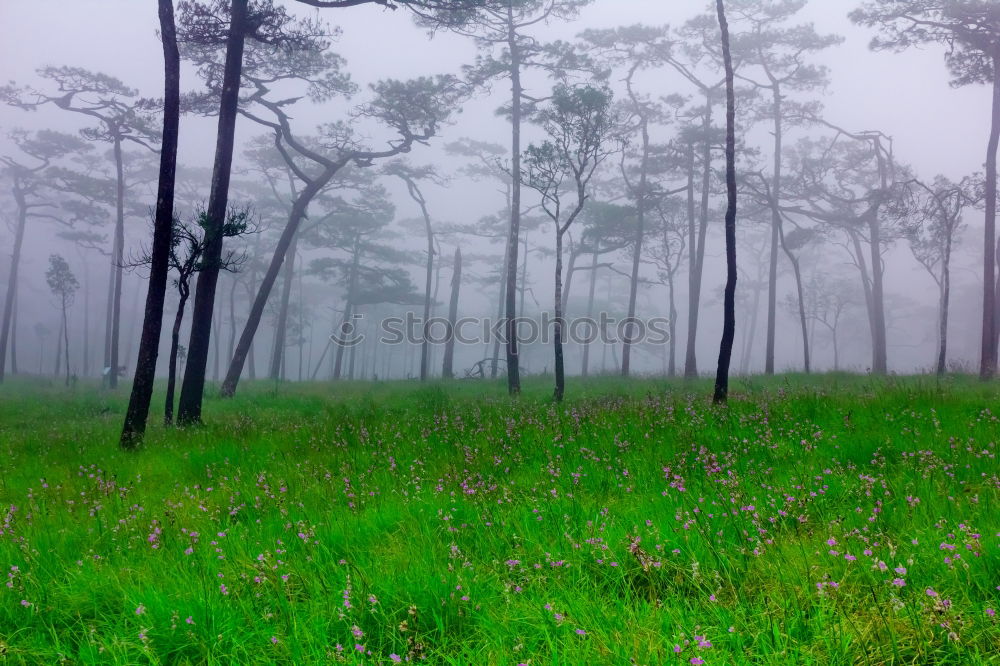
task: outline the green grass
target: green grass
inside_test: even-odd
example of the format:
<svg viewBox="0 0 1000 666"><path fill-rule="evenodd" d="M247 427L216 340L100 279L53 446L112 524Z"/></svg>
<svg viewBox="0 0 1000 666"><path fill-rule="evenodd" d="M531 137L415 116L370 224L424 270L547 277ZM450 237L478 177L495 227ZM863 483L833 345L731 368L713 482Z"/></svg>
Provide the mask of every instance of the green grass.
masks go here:
<svg viewBox="0 0 1000 666"><path fill-rule="evenodd" d="M204 427L174 430L153 426L141 451L124 455L115 446L127 395L16 381L0 386L0 664L393 663L390 656L433 664L778 664L1000 664L1000 630L991 610L1000 607L1000 475L996 387L960 377L879 379L843 376L737 380L728 410L708 404L709 385L614 379L573 380L566 404L552 405L548 381L532 379L519 401L507 400L500 382L244 385L235 401L207 400Z"/></svg>

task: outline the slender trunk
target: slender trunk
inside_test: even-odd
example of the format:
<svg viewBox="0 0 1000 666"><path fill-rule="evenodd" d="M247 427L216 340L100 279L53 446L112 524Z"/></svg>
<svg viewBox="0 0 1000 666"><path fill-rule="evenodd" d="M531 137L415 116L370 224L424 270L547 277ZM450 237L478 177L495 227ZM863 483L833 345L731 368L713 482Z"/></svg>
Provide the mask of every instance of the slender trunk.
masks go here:
<svg viewBox="0 0 1000 666"><path fill-rule="evenodd" d="M82 258L83 270L83 283L82 287L84 298L83 350L83 376L90 377L90 302L89 271L86 259Z"/></svg>
<svg viewBox="0 0 1000 666"><path fill-rule="evenodd" d="M633 242L632 268L630 279L630 287L626 331L623 342L622 363L621 373L623 377L628 377L630 373L630 361L633 338L637 327L632 323L635 319L641 255L645 229L646 195L650 146L650 139L647 120L644 116L641 123L642 141L642 155L641 160L639 190L636 196L637 221L635 236Z"/></svg>
<svg viewBox="0 0 1000 666"><path fill-rule="evenodd" d="M598 270L599 246L595 238L595 244L590 271L590 280L588 296L587 314L588 320L593 321L593 314L597 274ZM589 376L589 361L591 345L588 339L583 346L582 373L583 378Z"/></svg>
<svg viewBox="0 0 1000 666"><path fill-rule="evenodd" d="M300 225L310 202L327 184L339 169L341 165L330 165L300 192L293 205L288 219L258 291L232 358L221 389L221 396L232 397L235 393L245 362L261 320L270 293L297 234Z"/></svg>
<svg viewBox="0 0 1000 666"><path fill-rule="evenodd" d="M70 387L70 358L69 347L68 324L68 320L67 313L68 305L66 297L64 295L62 305L62 326L64 343L65 357L65 386Z"/></svg>
<svg viewBox="0 0 1000 666"><path fill-rule="evenodd" d="M220 352L219 334L212 337L212 363L213 367L212 374L212 380L217 382L219 378ZM221 328L222 317L221 308L221 303L217 298L213 309L212 326L213 330L219 331Z"/></svg>
<svg viewBox="0 0 1000 666"><path fill-rule="evenodd" d="M291 291L294 278L295 264L295 256L297 251L298 233L295 232L284 258L283 283L278 318L275 328L269 378L275 382L282 378L282 370L286 349L286 339Z"/></svg>
<svg viewBox="0 0 1000 666"><path fill-rule="evenodd" d="M356 244L353 258L344 310L343 320L340 327L341 340L337 344L336 356L334 363L333 379L337 381L341 378L345 345L345 338L348 332L348 325L352 320L354 312L353 302L358 283L358 269L361 257L361 248ZM408 352L410 346L408 341L406 347Z"/></svg>
<svg viewBox="0 0 1000 666"><path fill-rule="evenodd" d="M12 324L17 288L19 265L20 263L27 217L26 203L24 195L19 186L19 181L15 180L14 196L18 207L18 218L11 258L2 325L0 329L0 382L4 380L8 345L12 330Z"/></svg>
<svg viewBox="0 0 1000 666"><path fill-rule="evenodd" d="M116 239L113 238L110 254L108 286L106 293L106 299L105 318L103 362L102 370L111 368L111 337L113 313L114 309L115 277L114 249L116 245ZM109 377L105 379L105 385L110 379Z"/></svg>
<svg viewBox="0 0 1000 666"><path fill-rule="evenodd" d="M521 58L513 12L515 4L511 3L508 7L507 23L508 27L508 43L512 91L511 104L512 132L511 171L513 178L511 197L511 219L507 247L506 303L505 322L508 391L511 396L521 393L518 359L518 346L516 336L516 298L521 206L521 178L520 174L521 146L520 138L522 109Z"/></svg>
<svg viewBox="0 0 1000 666"><path fill-rule="evenodd" d="M56 356L53 377L57 378L59 376L62 365L62 347L63 349L62 341L65 324L65 319L60 317L60 328L57 335L56 342L57 354Z"/></svg>
<svg viewBox="0 0 1000 666"><path fill-rule="evenodd" d="M556 247L554 298L555 315L553 336L555 381L554 400L560 402L564 399L565 387L563 341L563 312L561 303L562 287L562 261L563 234L557 230L556 237Z"/></svg>
<svg viewBox="0 0 1000 666"><path fill-rule="evenodd" d="M151 254L152 258L139 351L129 403L119 445L127 450L138 444L145 431L155 378L169 268L171 240L173 225L173 206L180 107L180 63L175 30L172 0L159 0L159 16L164 57L165 83L164 114L158 189ZM175 347L172 351L171 369L176 355Z"/></svg>
<svg viewBox="0 0 1000 666"><path fill-rule="evenodd" d="M17 335L18 319L19 301L18 296L15 292L14 299L14 310L12 316L10 332L10 347L11 369L11 374L15 376L19 374L17 362Z"/></svg>
<svg viewBox="0 0 1000 666"><path fill-rule="evenodd" d="M230 336L228 341L226 358L231 360L234 353L237 333L237 323L235 301L235 295L239 282L234 275L230 286L229 301Z"/></svg>
<svg viewBox="0 0 1000 666"><path fill-rule="evenodd" d="M736 236L737 188L735 157L735 108L734 75L730 46L728 25L722 0L717 0L717 8L722 37L722 46L726 77L727 121L726 146L726 165L727 207L725 219L726 256L727 264L727 278L724 297L724 322L713 401L717 404L726 404L728 397L729 373L733 344L735 337L735 295L737 283Z"/></svg>
<svg viewBox="0 0 1000 666"><path fill-rule="evenodd" d="M114 287L110 342L109 362L112 370L109 376L109 388L116 389L118 384L119 351L121 316L121 301L123 285L124 245L124 196L125 190L124 171L121 138L116 136L113 149L116 169L116 214L113 259Z"/></svg>
<svg viewBox="0 0 1000 666"><path fill-rule="evenodd" d="M780 213L782 130L782 97L777 83L772 81L773 101L772 111L774 124L774 156L772 186L772 216L768 289L767 335L765 357L765 375L773 375L775 370L776 319L777 315L777 289L779 238L782 232L782 222ZM803 337L803 344L808 348L807 340Z"/></svg>
<svg viewBox="0 0 1000 666"><path fill-rule="evenodd" d="M696 352L696 341L700 291L700 284L696 211L694 194L695 168L695 154L694 143L688 145L688 204L689 263L688 315L685 366L684 375L686 379L692 379L698 376Z"/></svg>
<svg viewBox="0 0 1000 666"><path fill-rule="evenodd" d="M938 376L943 376L947 369L947 346L950 294L950 266L953 228L949 228L945 241L945 248L942 260L942 276L940 292L939 333L939 346L936 371Z"/></svg>
<svg viewBox="0 0 1000 666"><path fill-rule="evenodd" d="M451 293L449 306L447 339L444 354L442 376L446 379L454 378L453 366L456 330L462 273L462 257L460 248L456 247L453 263L453 271L451 285Z"/></svg>
<svg viewBox="0 0 1000 666"><path fill-rule="evenodd" d="M164 414L164 423L169 426L173 423L175 387L176 385L177 361L181 328L184 315L184 311L189 293L186 285L181 288L179 301L172 329L168 366L168 378Z"/></svg>
<svg viewBox="0 0 1000 666"><path fill-rule="evenodd" d="M1000 146L1000 46L996 46L992 59L993 69L993 89L991 127L986 159L985 198L983 297L983 311L980 377L984 380L993 379L997 368L996 319L995 257L997 202L997 153Z"/></svg>
<svg viewBox="0 0 1000 666"><path fill-rule="evenodd" d="M873 354L873 373L880 375L887 374L887 354L886 323L884 301L883 276L884 272L880 250L881 240L881 231L877 215L873 215L869 223L871 239L870 247L872 283L873 321L875 333L873 339L875 347Z"/></svg>
<svg viewBox="0 0 1000 666"><path fill-rule="evenodd" d="M202 271L198 275L194 298L189 346L178 410L179 421L183 424L200 422L217 282L222 260L223 231L228 205L228 194L231 172L245 37L248 14L248 0L232 0L231 18L227 42L215 156L211 188L207 210Z"/></svg>
<svg viewBox="0 0 1000 666"><path fill-rule="evenodd" d="M421 197L419 201L425 224L425 231L427 243L427 253L425 271L425 288L423 314L420 368L420 381L427 381L429 373L430 353L429 328L431 313L433 274L434 268L434 238L431 220L426 207Z"/></svg>
<svg viewBox="0 0 1000 666"><path fill-rule="evenodd" d="M669 313L670 320L668 325L670 338L669 343L667 376L672 378L676 376L676 320L678 312L676 306L674 275L672 272L668 277Z"/></svg>

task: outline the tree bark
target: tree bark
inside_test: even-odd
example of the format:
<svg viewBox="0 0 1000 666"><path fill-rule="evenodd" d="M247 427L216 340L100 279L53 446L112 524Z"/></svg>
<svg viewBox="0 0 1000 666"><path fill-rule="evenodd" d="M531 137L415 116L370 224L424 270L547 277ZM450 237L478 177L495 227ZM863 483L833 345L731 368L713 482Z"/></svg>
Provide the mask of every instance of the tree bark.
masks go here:
<svg viewBox="0 0 1000 666"><path fill-rule="evenodd" d="M772 111L774 118L774 158L772 182L772 219L768 290L768 308L765 359L765 375L773 375L775 370L776 319L777 315L777 285L779 242L782 223L780 209L782 130L782 107L780 90L775 82L771 82L773 86L773 102ZM807 342L804 338L802 343L807 346Z"/></svg>
<svg viewBox="0 0 1000 666"><path fill-rule="evenodd" d="M234 395L245 363L271 291L296 236L300 225L310 202L329 182L341 166L336 165L325 168L323 172L303 188L294 202L287 222L260 286L249 314L221 388L221 395L228 398Z"/></svg>
<svg viewBox="0 0 1000 666"><path fill-rule="evenodd" d="M635 319L641 254L645 230L646 196L650 147L650 138L647 118L643 117L641 122L642 142L642 154L640 172L639 192L636 198L637 219L636 232L633 243L632 269L630 279L630 288L626 332L623 343L621 373L623 377L628 377L630 373L630 361L633 335L636 328L632 323Z"/></svg>
<svg viewBox="0 0 1000 666"><path fill-rule="evenodd" d="M294 278L294 272L295 256L297 251L298 233L294 233L284 258L284 271L281 299L278 318L276 322L269 378L275 382L282 378L282 368L286 350L286 337L291 291Z"/></svg>
<svg viewBox="0 0 1000 666"><path fill-rule="evenodd" d="M27 217L26 201L17 181L15 178L14 196L18 207L18 216L10 267L4 309L2 327L0 331L0 384L4 380L8 345L12 330L12 325L22 249Z"/></svg>
<svg viewBox="0 0 1000 666"><path fill-rule="evenodd" d="M168 376L164 415L164 423L168 426L173 423L178 351L179 347L180 334L186 303L190 292L186 284L180 287L180 297L172 328L168 367Z"/></svg>
<svg viewBox="0 0 1000 666"><path fill-rule="evenodd" d="M598 267L599 247L598 242L595 238L595 242L590 271L590 280L588 296L587 315L588 319L593 322L593 314ZM589 363L591 343L585 341L583 350L582 369L582 377L588 377L589 373Z"/></svg>
<svg viewBox="0 0 1000 666"><path fill-rule="evenodd" d="M223 231L228 205L228 195L231 173L248 10L248 0L233 0L227 44L212 183L207 212L203 264L196 283L187 361L181 391L178 413L181 424L200 423L217 282L221 264L223 241Z"/></svg>
<svg viewBox="0 0 1000 666"><path fill-rule="evenodd" d="M64 341L65 357L65 386L70 387L70 360L69 347L68 324L68 318L67 313L68 305L66 296L64 294L62 302L62 328Z"/></svg>
<svg viewBox="0 0 1000 666"><path fill-rule="evenodd" d="M693 143L689 145L688 184L689 268L688 314L685 366L684 375L686 379L695 379L698 375L696 349L696 341L699 309L700 291L700 272L698 250L698 238L694 189L695 171L695 152Z"/></svg>
<svg viewBox="0 0 1000 666"><path fill-rule="evenodd" d="M736 238L737 186L735 160L735 108L734 75L730 46L728 25L725 14L723 0L717 0L717 8L722 37L722 46L726 75L727 121L726 150L726 164L727 206L725 221L727 272L724 300L724 321L713 401L717 404L725 404L728 399L729 370L735 334L735 295L737 283Z"/></svg>
<svg viewBox="0 0 1000 666"><path fill-rule="evenodd" d="M508 5L508 43L512 89L512 146L511 171L513 178L511 197L511 219L507 244L505 333L506 337L507 377L508 391L510 395L518 395L521 389L518 356L516 308L518 258L520 234L521 194L521 176L520 172L521 152L522 89L521 76L521 59L513 13L514 3Z"/></svg>
<svg viewBox="0 0 1000 666"><path fill-rule="evenodd" d="M460 248L456 247L453 263L453 272L451 284L451 293L449 305L448 326L448 334L444 354L442 376L446 379L454 378L453 364L454 356L456 328L462 273L462 257Z"/></svg>
<svg viewBox="0 0 1000 666"><path fill-rule="evenodd" d="M553 337L555 381L554 400L559 403L563 400L565 392L565 379L563 341L563 311L561 302L562 290L562 275L563 261L562 257L563 241L563 234L557 230L556 239L556 255L554 279L554 296L555 312Z"/></svg>
<svg viewBox="0 0 1000 666"><path fill-rule="evenodd" d="M996 323L995 251L996 241L997 192L997 153L1000 146L1000 45L992 57L993 69L993 89L991 129L986 159L984 248L982 345L981 352L980 379L985 380L992 379L996 373L997 366Z"/></svg>
<svg viewBox="0 0 1000 666"><path fill-rule="evenodd" d="M129 403L119 444L124 449L134 448L141 440L145 431L154 384L169 269L171 241L173 225L173 209L180 108L180 60L177 45L172 0L159 0L158 9L164 57L165 81L164 114L157 201L154 223L150 273L138 356Z"/></svg>
<svg viewBox="0 0 1000 666"><path fill-rule="evenodd" d="M125 192L124 171L121 137L116 135L114 140L113 151L116 173L116 214L111 263L112 283L109 323L110 327L106 334L108 365L111 369L108 378L108 388L117 389L118 381L120 328L121 312L121 301L123 281L124 247L124 196Z"/></svg>

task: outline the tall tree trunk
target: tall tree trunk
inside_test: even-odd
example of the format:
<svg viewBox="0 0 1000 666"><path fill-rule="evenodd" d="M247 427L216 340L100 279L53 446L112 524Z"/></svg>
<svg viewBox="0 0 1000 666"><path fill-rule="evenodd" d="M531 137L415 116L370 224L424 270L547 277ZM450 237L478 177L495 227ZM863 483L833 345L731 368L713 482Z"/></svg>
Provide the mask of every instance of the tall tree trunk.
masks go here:
<svg viewBox="0 0 1000 666"><path fill-rule="evenodd" d="M448 334L444 354L442 376L446 379L454 378L453 367L456 330L462 273L462 258L460 247L456 247L453 263L453 271L451 285L451 293L449 305L448 324Z"/></svg>
<svg viewBox="0 0 1000 666"><path fill-rule="evenodd" d="M686 379L692 379L698 377L696 350L697 324L699 311L700 283L698 249L698 239L694 188L695 174L695 154L694 143L688 145L688 197L687 206L688 210L689 256L688 313L685 366L684 375Z"/></svg>
<svg viewBox="0 0 1000 666"><path fill-rule="evenodd" d="M423 314L420 365L420 381L428 380L430 357L430 341L429 341L434 263L434 238L431 220L425 204L421 198L418 202L421 209L425 224L425 231L427 243L427 253L425 271L425 288Z"/></svg>
<svg viewBox="0 0 1000 666"><path fill-rule="evenodd" d="M118 384L119 351L121 316L121 301L123 285L124 251L124 208L125 180L121 138L116 135L113 149L116 172L116 216L114 238L114 248L112 257L114 278L114 286L110 341L109 362L112 369L109 378L109 388L116 389Z"/></svg>
<svg viewBox="0 0 1000 666"><path fill-rule="evenodd" d="M228 342L226 358L231 360L234 353L237 333L237 322L235 302L235 295L239 282L234 275L230 284L229 298L229 306L230 334Z"/></svg>
<svg viewBox="0 0 1000 666"><path fill-rule="evenodd" d="M595 238L595 242L590 271L590 280L588 296L587 315L588 320L593 321L593 314L598 267L599 247L598 242ZM588 377L589 373L589 364L591 343L588 341L584 343L582 365L582 377Z"/></svg>
<svg viewBox="0 0 1000 666"><path fill-rule="evenodd" d="M953 228L950 228L945 239L945 249L942 259L942 278L940 292L939 333L939 346L936 371L938 376L943 376L947 370L947 347L950 294L950 268Z"/></svg>
<svg viewBox="0 0 1000 666"><path fill-rule="evenodd" d="M10 332L10 346L11 372L14 376L19 375L17 361L17 333L18 323L19 301L18 295L15 292L14 299L14 310L12 316Z"/></svg>
<svg viewBox="0 0 1000 666"><path fill-rule="evenodd" d="M871 240L870 251L871 256L872 294L874 334L873 340L875 348L873 352L873 373L880 375L887 375L887 341L883 278L884 273L880 248L881 242L881 231L877 215L873 215L869 223Z"/></svg>
<svg viewBox="0 0 1000 666"><path fill-rule="evenodd" d="M723 0L717 0L717 8L722 37L722 46L726 77L727 119L726 144L726 165L727 207L725 219L725 228L727 272L724 300L724 324L713 400L717 404L726 404L728 397L729 371L735 334L735 295L737 283L736 238L737 186L735 160L735 108L734 73L730 48L729 30L724 7Z"/></svg>
<svg viewBox="0 0 1000 666"><path fill-rule="evenodd" d="M232 0L232 6L225 61L215 156L205 232L203 267L196 284L187 359L178 409L178 419L183 424L200 422L217 282L222 260L223 231L228 205L228 193L230 181L248 9L248 0Z"/></svg>
<svg viewBox="0 0 1000 666"><path fill-rule="evenodd" d="M151 264L139 350L130 398L119 445L126 450L135 447L141 440L145 431L154 383L168 277L173 219L173 209L180 108L180 62L176 38L172 0L159 0L158 9L164 57L165 81L164 114L157 200L151 254ZM175 358L176 349L171 351Z"/></svg>
<svg viewBox="0 0 1000 666"><path fill-rule="evenodd" d="M522 90L521 75L521 57L513 14L514 2L508 5L507 23L508 27L508 43L512 89L511 107L512 129L512 146L511 171L513 178L511 197L511 219L507 247L506 303L505 322L508 393L516 396L521 391L520 381L517 333L516 310L517 280L521 207L521 177L520 173L521 151Z"/></svg>
<svg viewBox="0 0 1000 666"><path fill-rule="evenodd" d="M15 179L14 195L18 208L17 224L11 258L5 301L2 325L0 329L0 382L4 380L8 345L12 329L12 325L19 273L18 274L22 250L27 217L27 211L25 197L19 186L19 181Z"/></svg>
<svg viewBox="0 0 1000 666"><path fill-rule="evenodd" d="M504 268L500 282L500 286L497 313L497 321L502 320L504 315L506 300L506 293L507 281L504 277L507 275L506 252L505 253ZM497 336L493 344L492 360L490 372L491 379L497 379L500 351L501 337Z"/></svg>
<svg viewBox="0 0 1000 666"><path fill-rule="evenodd" d="M289 255L289 249L292 245L310 202L329 182L342 165L327 166L322 173L304 187L294 202L287 222L255 298L229 367L221 389L222 397L232 397L235 393L244 365L271 291L281 269L283 263Z"/></svg>
<svg viewBox="0 0 1000 666"><path fill-rule="evenodd" d="M633 243L632 269L630 279L630 287L626 331L623 342L621 373L623 377L628 377L630 373L630 361L633 338L637 327L632 323L635 319L641 255L645 230L646 192L648 180L648 170L650 147L650 139L647 120L644 116L641 121L642 149L639 189L636 199L637 218L636 231Z"/></svg>
<svg viewBox="0 0 1000 666"><path fill-rule="evenodd" d="M557 229L556 238L556 254L554 280L554 303L555 311L553 340L555 381L554 398L555 402L560 402L564 399L565 389L564 358L563 347L563 311L561 302L562 290L562 275L563 261L562 257L563 241L563 234Z"/></svg>
<svg viewBox="0 0 1000 666"><path fill-rule="evenodd" d="M62 327L64 343L65 357L65 386L70 387L70 361L67 311L68 307L67 299L64 295L62 303Z"/></svg>
<svg viewBox="0 0 1000 666"><path fill-rule="evenodd" d="M676 320L678 312L676 306L674 277L671 273L668 277L669 309L669 314L670 318L669 325L669 351L667 375L672 378L676 376Z"/></svg>
<svg viewBox="0 0 1000 666"><path fill-rule="evenodd" d="M284 271L281 298L278 318L275 328L271 361L269 373L269 379L277 381L281 378L283 363L286 351L286 335L292 284L294 279L295 263L295 256L297 251L298 233L295 233L284 257Z"/></svg>
<svg viewBox="0 0 1000 666"><path fill-rule="evenodd" d="M57 354L56 356L53 377L57 378L59 376L62 365L62 340L64 332L65 322L65 318L60 318L60 327L57 335L56 342Z"/></svg>
<svg viewBox="0 0 1000 666"><path fill-rule="evenodd" d="M83 277L82 289L84 297L83 351L83 377L90 377L90 302L89 271L86 259L82 257Z"/></svg>
<svg viewBox="0 0 1000 666"><path fill-rule="evenodd" d="M993 68L993 93L991 127L986 159L985 198L983 297L983 311L980 377L984 380L992 379L995 375L997 367L996 324L995 250L996 242L997 190L997 153L1000 146L1000 44L995 49L992 60Z"/></svg>
<svg viewBox="0 0 1000 666"><path fill-rule="evenodd" d="M177 363L180 335L184 312L189 293L188 287L185 285L180 288L180 297L172 328L168 367L168 376L164 415L164 424L170 426L173 422L175 388L176 384Z"/></svg>
<svg viewBox="0 0 1000 666"><path fill-rule="evenodd" d="M782 97L777 83L772 80L773 103L772 108L774 124L774 155L772 185L772 216L768 289L768 306L765 360L765 375L774 375L775 369L776 320L777 316L777 287L779 240L782 230L782 222L780 210L780 200L782 168L781 152L782 148ZM803 344L808 348L808 342L804 337Z"/></svg>

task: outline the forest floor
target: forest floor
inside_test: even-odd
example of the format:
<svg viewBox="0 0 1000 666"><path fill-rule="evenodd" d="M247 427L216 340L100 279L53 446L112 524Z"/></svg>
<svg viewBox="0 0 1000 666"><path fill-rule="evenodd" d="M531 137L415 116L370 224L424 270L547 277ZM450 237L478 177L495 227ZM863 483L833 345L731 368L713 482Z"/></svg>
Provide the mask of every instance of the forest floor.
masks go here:
<svg viewBox="0 0 1000 666"><path fill-rule="evenodd" d="M712 407L707 382L687 385L659 380L571 379L566 403L552 405L548 380L531 379L521 399L509 401L500 382L244 385L234 401L207 400L204 426L177 430L152 426L143 449L126 455L115 446L127 395L14 380L0 389L0 664L282 663L427 664L1000 664L1000 487L998 386L964 378L879 378L839 376L736 380L729 408Z"/></svg>

